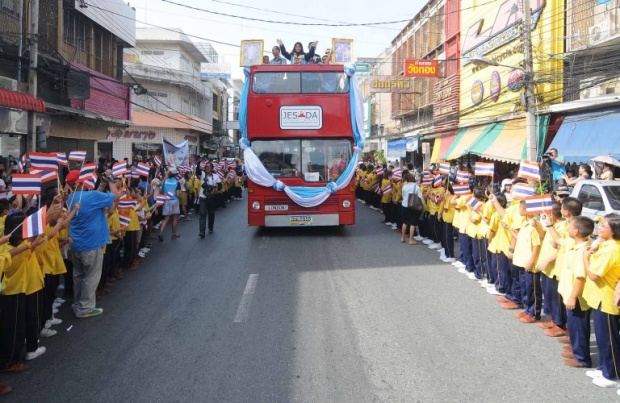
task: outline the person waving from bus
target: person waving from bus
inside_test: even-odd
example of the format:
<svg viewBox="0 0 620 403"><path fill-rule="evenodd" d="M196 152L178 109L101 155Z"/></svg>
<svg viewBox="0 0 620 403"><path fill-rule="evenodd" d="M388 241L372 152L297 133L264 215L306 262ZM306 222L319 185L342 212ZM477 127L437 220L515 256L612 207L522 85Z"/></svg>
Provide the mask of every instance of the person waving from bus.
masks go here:
<svg viewBox="0 0 620 403"><path fill-rule="evenodd" d="M310 47L307 53L304 51L303 46L301 42L295 42L293 50L291 53L287 52L285 47L281 39L278 39L277 42L280 48L282 56L288 60L293 64L306 64L312 60L313 60L315 51L318 41L310 42Z"/></svg>

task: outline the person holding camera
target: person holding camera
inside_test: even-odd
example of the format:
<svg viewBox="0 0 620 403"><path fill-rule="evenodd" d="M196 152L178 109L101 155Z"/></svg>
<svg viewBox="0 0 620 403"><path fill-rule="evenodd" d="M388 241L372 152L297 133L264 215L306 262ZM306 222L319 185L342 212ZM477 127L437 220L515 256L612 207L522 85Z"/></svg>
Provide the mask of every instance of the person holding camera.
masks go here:
<svg viewBox="0 0 620 403"><path fill-rule="evenodd" d="M205 166L200 179L201 188L199 194L200 215L199 220L199 236L204 239L205 235L205 231L207 216L208 214L208 229L210 234L213 233L213 229L215 216L215 210L217 206L217 192L222 187L220 176L214 173L214 165L209 161Z"/></svg>
<svg viewBox="0 0 620 403"><path fill-rule="evenodd" d="M552 180L554 187L559 181L563 179L563 175L566 175L566 169L564 157L558 155L558 150L555 148L551 148L547 153L543 154L543 161L549 163Z"/></svg>

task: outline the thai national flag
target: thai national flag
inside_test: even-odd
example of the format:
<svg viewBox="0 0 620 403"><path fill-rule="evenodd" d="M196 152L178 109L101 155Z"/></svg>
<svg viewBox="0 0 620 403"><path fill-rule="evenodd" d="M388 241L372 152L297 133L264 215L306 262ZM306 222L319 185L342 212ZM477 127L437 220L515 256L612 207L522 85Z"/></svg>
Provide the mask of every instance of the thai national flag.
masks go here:
<svg viewBox="0 0 620 403"><path fill-rule="evenodd" d="M392 188L390 184L389 184L383 188L382 191L384 195L390 194L392 192Z"/></svg>
<svg viewBox="0 0 620 403"><path fill-rule="evenodd" d="M377 168L375 173L376 173L377 176L385 174L384 173L384 169L380 167L381 168Z"/></svg>
<svg viewBox="0 0 620 403"><path fill-rule="evenodd" d="M535 195L535 191L533 186L523 183L517 183L512 186L511 194L513 198L518 200L522 200Z"/></svg>
<svg viewBox="0 0 620 403"><path fill-rule="evenodd" d="M424 171L423 174L422 181L422 185L425 186L431 186L433 183L434 178L433 177L429 171Z"/></svg>
<svg viewBox="0 0 620 403"><path fill-rule="evenodd" d="M48 171L58 171L57 157L55 154L34 152L30 152L29 156L31 167L32 168Z"/></svg>
<svg viewBox="0 0 620 403"><path fill-rule="evenodd" d="M450 163L448 162L440 162L439 167L439 172L443 174L450 174Z"/></svg>
<svg viewBox="0 0 620 403"><path fill-rule="evenodd" d="M153 161L158 167L161 166L162 162L160 158L158 156L154 156L153 159Z"/></svg>
<svg viewBox="0 0 620 403"><path fill-rule="evenodd" d="M440 187L442 183L443 179L443 176L441 175L437 175L433 180L433 187Z"/></svg>
<svg viewBox="0 0 620 403"><path fill-rule="evenodd" d="M83 181L83 187L89 189L89 190L93 190L95 187L98 177L95 171L90 175L90 177Z"/></svg>
<svg viewBox="0 0 620 403"><path fill-rule="evenodd" d="M78 179L78 182L82 182L90 178L90 177L97 169L97 163L88 163L90 164L85 164L83 165L81 170L80 171L80 175Z"/></svg>
<svg viewBox="0 0 620 403"><path fill-rule="evenodd" d="M530 161L526 160L522 160L519 169L518 173L518 177L528 179L528 180L539 181L541 180L540 171L539 165L535 162Z"/></svg>
<svg viewBox="0 0 620 403"><path fill-rule="evenodd" d="M454 185L452 186L454 193L454 194L459 196L462 195L466 195L471 193L469 185Z"/></svg>
<svg viewBox="0 0 620 403"><path fill-rule="evenodd" d="M199 165L201 169L204 169L205 165L206 167L207 162L208 161L204 160L200 162Z"/></svg>
<svg viewBox="0 0 620 403"><path fill-rule="evenodd" d="M119 219L121 227L124 227L122 228L129 226L129 225L131 221L131 217L126 215L120 214L119 215Z"/></svg>
<svg viewBox="0 0 620 403"><path fill-rule="evenodd" d="M469 172L467 171L459 170L456 175L456 179L458 183L468 183L469 181Z"/></svg>
<svg viewBox="0 0 620 403"><path fill-rule="evenodd" d="M44 233L45 229L46 221L46 206L43 206L40 210L33 214L27 217L24 221L22 227L22 237L25 239L37 236Z"/></svg>
<svg viewBox="0 0 620 403"><path fill-rule="evenodd" d="M125 175L126 178L133 179L139 179L140 177L140 176L137 172L133 171L128 171Z"/></svg>
<svg viewBox="0 0 620 403"><path fill-rule="evenodd" d="M552 197L549 193L544 195L538 195L529 197L525 199L526 207L526 211L530 213L538 214L543 213L547 213L551 212L552 208Z"/></svg>
<svg viewBox="0 0 620 403"><path fill-rule="evenodd" d="M398 167L396 168L394 168L392 172L392 178L395 180L401 180L402 178L402 168Z"/></svg>
<svg viewBox="0 0 620 403"><path fill-rule="evenodd" d="M381 193L380 185L378 184L374 184L376 185L373 185L371 189L374 193L379 194Z"/></svg>
<svg viewBox="0 0 620 403"><path fill-rule="evenodd" d="M125 162L120 162L115 164L114 164L112 169L112 173L114 177L122 177L127 171L127 166Z"/></svg>
<svg viewBox="0 0 620 403"><path fill-rule="evenodd" d="M162 194L161 194L156 197L156 204L159 206L163 206L165 201L169 199L168 198L166 195Z"/></svg>
<svg viewBox="0 0 620 403"><path fill-rule="evenodd" d="M488 176L493 177L494 175L494 163L475 162L475 175L478 176Z"/></svg>
<svg viewBox="0 0 620 403"><path fill-rule="evenodd" d="M181 173L183 173L192 172L192 168L186 165L180 165L178 168Z"/></svg>
<svg viewBox="0 0 620 403"><path fill-rule="evenodd" d="M176 192L172 190L171 190L166 193L167 198L172 198L176 196Z"/></svg>
<svg viewBox="0 0 620 403"><path fill-rule="evenodd" d="M85 160L87 153L86 151L76 150L78 151L70 151L68 159L71 161L77 161L81 162Z"/></svg>
<svg viewBox="0 0 620 403"><path fill-rule="evenodd" d="M472 196L467 199L467 203L474 211L478 212L482 209L483 205L483 203L477 200L475 197Z"/></svg>
<svg viewBox="0 0 620 403"><path fill-rule="evenodd" d="M46 183L54 180L57 179L57 172L51 171L45 171L37 169L30 169L30 173L33 174L37 174L41 176L41 183Z"/></svg>
<svg viewBox="0 0 620 403"><path fill-rule="evenodd" d="M232 179L236 179L237 176L235 171L231 170L228 173L228 178Z"/></svg>
<svg viewBox="0 0 620 403"><path fill-rule="evenodd" d="M12 194L27 194L41 195L41 176L37 174L12 174Z"/></svg>
<svg viewBox="0 0 620 403"><path fill-rule="evenodd" d="M149 165L145 163L139 162L136 167L136 168L135 172L139 175L137 176L142 176L149 177L150 167Z"/></svg>
<svg viewBox="0 0 620 403"><path fill-rule="evenodd" d="M118 208L121 209L127 209L132 208L130 209L136 208L139 202L137 199L123 199L118 201Z"/></svg>
<svg viewBox="0 0 620 403"><path fill-rule="evenodd" d="M56 152L57 162L58 165L67 166L68 166L68 162L67 157L65 152Z"/></svg>

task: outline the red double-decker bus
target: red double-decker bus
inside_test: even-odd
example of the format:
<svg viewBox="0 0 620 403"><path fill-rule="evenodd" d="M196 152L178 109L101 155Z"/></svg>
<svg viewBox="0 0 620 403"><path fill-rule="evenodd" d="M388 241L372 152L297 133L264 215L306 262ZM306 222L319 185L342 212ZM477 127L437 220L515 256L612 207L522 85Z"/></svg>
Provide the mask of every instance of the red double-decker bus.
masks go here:
<svg viewBox="0 0 620 403"><path fill-rule="evenodd" d="M345 170L353 156L354 136L352 128L350 98L350 81L340 65L257 65L250 69L247 97L247 138L251 143L251 148L269 174L291 189L299 189L300 194L308 193L308 188L324 188L338 179ZM251 175L248 181L248 225L253 226L277 227L350 225L355 223L354 182L343 185L318 205L302 207L305 203L294 202L288 193L252 182Z"/></svg>

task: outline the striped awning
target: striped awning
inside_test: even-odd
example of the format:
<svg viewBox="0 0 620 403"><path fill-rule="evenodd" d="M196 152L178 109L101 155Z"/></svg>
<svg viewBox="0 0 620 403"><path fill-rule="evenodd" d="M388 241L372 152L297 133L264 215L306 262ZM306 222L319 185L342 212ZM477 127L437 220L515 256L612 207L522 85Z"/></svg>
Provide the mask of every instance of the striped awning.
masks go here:
<svg viewBox="0 0 620 403"><path fill-rule="evenodd" d="M455 139L443 157L444 160L452 160L457 159L468 154L471 148L475 142L485 134L486 125L460 129Z"/></svg>
<svg viewBox="0 0 620 403"><path fill-rule="evenodd" d="M431 163L436 163L443 158L440 158L445 155L447 151L452 144L456 137L456 134L443 137L436 137L434 140L433 148L430 160Z"/></svg>
<svg viewBox="0 0 620 403"><path fill-rule="evenodd" d="M518 163L522 160L527 159L526 128L525 119L516 119L512 120L494 123L487 125L482 136L469 148L469 153L474 154L487 159L507 162L512 163Z"/></svg>
<svg viewBox="0 0 620 403"><path fill-rule="evenodd" d="M45 112L45 104L43 100L24 93L4 89L0 89L0 107L6 107L15 109L19 109L38 112L41 113Z"/></svg>

